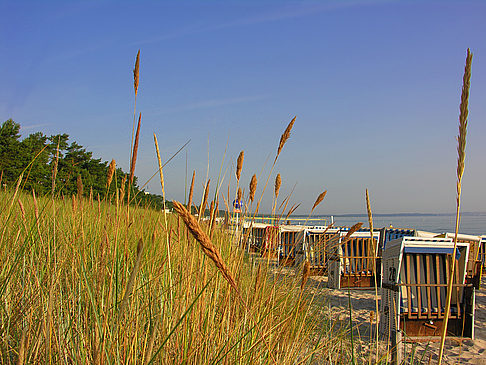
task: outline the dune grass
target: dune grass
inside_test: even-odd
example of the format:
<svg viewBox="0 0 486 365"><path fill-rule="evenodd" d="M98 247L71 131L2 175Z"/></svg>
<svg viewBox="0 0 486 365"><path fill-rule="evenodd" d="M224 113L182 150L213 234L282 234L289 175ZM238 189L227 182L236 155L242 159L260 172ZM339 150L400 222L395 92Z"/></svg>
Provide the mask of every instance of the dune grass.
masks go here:
<svg viewBox="0 0 486 365"><path fill-rule="evenodd" d="M38 197L25 193L5 190L0 193L0 256L2 264L0 271L0 353L2 363L221 363L293 363L310 357L313 349L323 349L314 337L317 324L309 300L303 300L298 289L298 279L280 278L276 280L268 279L267 266L252 264L240 249L234 246L221 225L216 227L212 240L238 284L239 294L230 285L204 254L176 214L164 214L149 208L128 207L113 195L112 202L91 200L78 196L60 198ZM168 264L168 249L171 253L171 273ZM210 228L202 222L201 228L206 231ZM170 274L173 284L170 288Z"/></svg>

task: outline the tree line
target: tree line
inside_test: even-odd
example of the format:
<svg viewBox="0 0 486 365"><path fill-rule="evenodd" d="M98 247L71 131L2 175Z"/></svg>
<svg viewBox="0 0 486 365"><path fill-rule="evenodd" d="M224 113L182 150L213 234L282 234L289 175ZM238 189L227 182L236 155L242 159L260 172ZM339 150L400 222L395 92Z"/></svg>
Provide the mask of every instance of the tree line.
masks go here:
<svg viewBox="0 0 486 365"><path fill-rule="evenodd" d="M109 163L100 159L93 158L93 154L74 141L70 142L68 134L59 134L48 136L40 132L33 133L22 139L20 133L21 125L9 119L0 126L0 180L4 188L14 186L19 176L23 173L22 188L29 191L33 190L40 195L51 194L53 185L52 179L55 161L57 160L57 170L54 194L70 196L77 193L77 183L80 178L84 187L83 191L85 195L92 193L95 198L99 195L102 199L107 195L113 194L116 188L121 186L127 174L120 168L116 168L110 187L107 190L107 179ZM163 206L162 196L154 194L147 194L138 187L136 177L134 177L130 195L136 197L134 202L144 205L151 205L159 209ZM167 202L169 208L173 205Z"/></svg>

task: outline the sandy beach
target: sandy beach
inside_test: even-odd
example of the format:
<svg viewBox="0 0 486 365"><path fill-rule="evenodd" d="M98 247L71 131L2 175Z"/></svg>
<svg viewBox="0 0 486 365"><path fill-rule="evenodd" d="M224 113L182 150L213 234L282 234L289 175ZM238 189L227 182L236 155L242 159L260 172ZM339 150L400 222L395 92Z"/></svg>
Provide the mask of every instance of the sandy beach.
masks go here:
<svg viewBox="0 0 486 365"><path fill-rule="evenodd" d="M373 351L372 359L374 359L375 345L370 346L370 340L376 336L375 300L375 289L351 289L348 296L348 289L326 289L327 277L314 276L309 279L308 290L314 296L315 304L321 306L324 312L328 312L333 321L333 325L336 331L342 330L349 327L349 299L351 303L355 355L368 363L370 356L370 350ZM474 340L468 339L459 340L453 339L447 339L444 354L443 363L450 364L486 364L486 281L483 277L482 284L482 289L476 292L475 336ZM412 345L404 343L404 356L410 360L413 353L414 363L437 364L439 342L424 342ZM380 356L386 353L386 344L380 341ZM374 320L371 332L370 320ZM378 297L381 291L378 290Z"/></svg>

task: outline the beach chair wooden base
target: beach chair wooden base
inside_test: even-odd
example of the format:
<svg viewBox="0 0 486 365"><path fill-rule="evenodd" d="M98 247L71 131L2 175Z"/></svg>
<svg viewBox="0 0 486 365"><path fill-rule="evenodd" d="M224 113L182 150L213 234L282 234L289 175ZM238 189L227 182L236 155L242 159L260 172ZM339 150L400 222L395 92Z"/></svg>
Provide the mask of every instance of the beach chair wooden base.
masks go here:
<svg viewBox="0 0 486 365"><path fill-rule="evenodd" d="M443 319L429 320L408 320L404 319L401 323L401 330L409 337L414 337L421 338L420 341L427 341L429 337L440 336L442 331L443 325ZM448 336L460 336L463 331L463 323L462 319L456 319L449 319L447 332Z"/></svg>
<svg viewBox="0 0 486 365"><path fill-rule="evenodd" d="M351 275L353 276L342 275L340 279L340 287L343 288L373 288L374 286L374 277L372 276L367 276Z"/></svg>

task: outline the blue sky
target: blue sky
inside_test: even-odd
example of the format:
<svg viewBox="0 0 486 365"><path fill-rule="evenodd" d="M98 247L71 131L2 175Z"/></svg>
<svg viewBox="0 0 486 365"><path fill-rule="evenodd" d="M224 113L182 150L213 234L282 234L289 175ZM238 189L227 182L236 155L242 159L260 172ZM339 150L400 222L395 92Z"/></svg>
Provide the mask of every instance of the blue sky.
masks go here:
<svg viewBox="0 0 486 365"><path fill-rule="evenodd" d="M4 15L0 28L0 120L11 118L23 125L23 135L36 131L52 134L64 132L103 160L115 159L126 170L128 165L134 101L132 71L137 50L141 49L140 86L136 110L142 113L141 145L136 173L144 183L157 168L152 136L156 132L164 161L189 139L192 143L165 168L167 198L184 200L186 160L190 176L196 169L196 196L200 198L209 160L209 176L216 182L223 159L224 191L231 175L233 191L235 161L240 150L246 151L241 183L246 191L253 172L259 176L259 193L268 175L281 133L294 115L298 116L293 131L270 179L270 185L278 171L282 176L282 198L293 190L292 202L303 204L297 212L305 215L322 189L329 191L317 214L365 213L364 189L368 187L375 212L452 212L455 208L456 141L460 95L467 46L474 52L462 207L464 211L485 211L486 138L486 1L358 1L141 1L136 3L107 1L57 2L2 1L0 11ZM262 202L263 211L269 211L272 186ZM150 192L161 193L156 178L147 185Z"/></svg>

